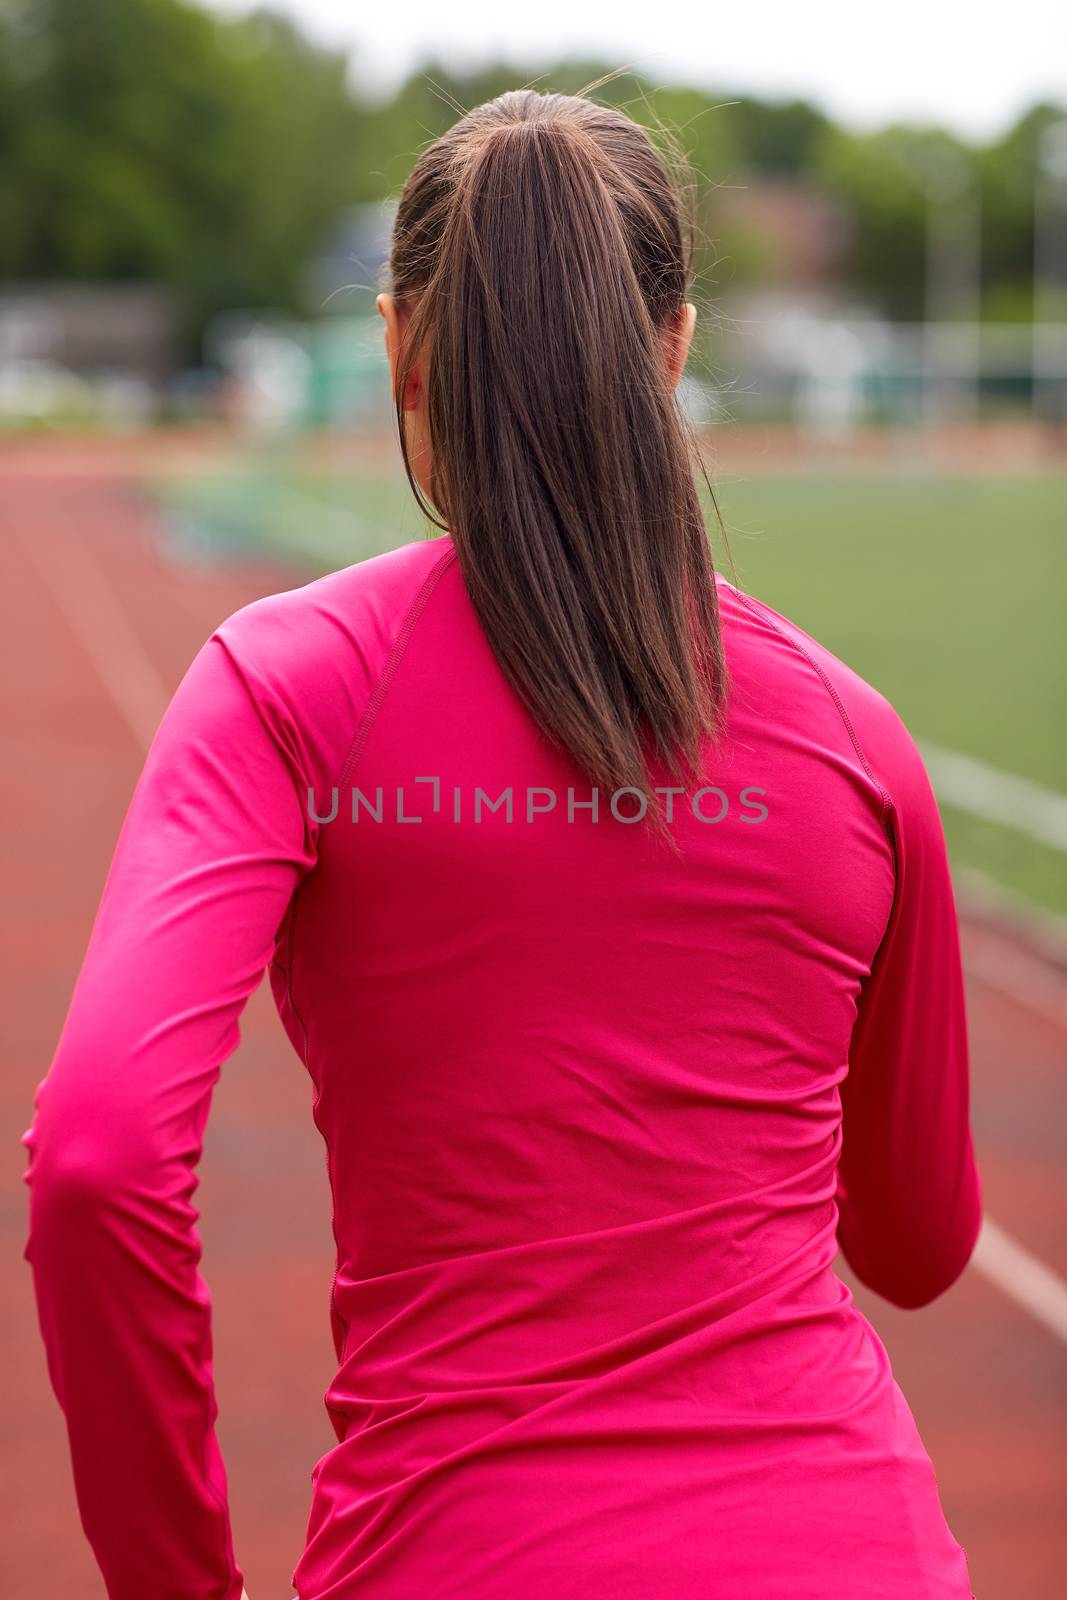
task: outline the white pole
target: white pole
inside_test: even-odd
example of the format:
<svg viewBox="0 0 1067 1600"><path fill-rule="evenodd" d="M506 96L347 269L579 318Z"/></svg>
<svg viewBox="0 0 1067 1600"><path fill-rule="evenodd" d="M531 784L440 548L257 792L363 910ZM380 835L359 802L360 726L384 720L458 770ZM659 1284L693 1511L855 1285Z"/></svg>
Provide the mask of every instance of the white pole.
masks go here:
<svg viewBox="0 0 1067 1600"><path fill-rule="evenodd" d="M1061 386L1067 387L1067 278L1067 117L1047 125L1039 138L1034 182L1033 323L1032 328L1033 408L1035 419L1054 423L1067 408L1056 400Z"/></svg>
<svg viewBox="0 0 1067 1600"><path fill-rule="evenodd" d="M980 281L981 263L980 200L977 185L969 164L960 153L945 147L930 152L925 174L926 214L925 354L928 421L938 422L953 414L973 417L977 410L980 357Z"/></svg>

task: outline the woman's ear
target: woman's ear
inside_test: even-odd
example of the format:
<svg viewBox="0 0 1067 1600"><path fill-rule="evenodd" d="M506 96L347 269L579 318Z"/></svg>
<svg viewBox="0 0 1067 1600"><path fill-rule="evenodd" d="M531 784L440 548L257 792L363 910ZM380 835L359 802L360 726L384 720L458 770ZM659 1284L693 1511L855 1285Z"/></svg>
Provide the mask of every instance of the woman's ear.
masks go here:
<svg viewBox="0 0 1067 1600"><path fill-rule="evenodd" d="M402 346L403 332L407 319L401 315L393 295L382 291L376 298L376 308L385 323L385 337L387 358L390 366L393 391L395 395L398 361ZM420 375L417 363L411 370L404 402L404 409L414 409L418 404L420 392Z"/></svg>
<svg viewBox="0 0 1067 1600"><path fill-rule="evenodd" d="M375 303L376 309L385 322L385 340L387 357L394 374L399 346L398 314L394 298L390 293L382 292L377 295Z"/></svg>
<svg viewBox="0 0 1067 1600"><path fill-rule="evenodd" d="M686 302L664 332L664 348L672 388L677 387L683 372L691 344L697 314L695 304Z"/></svg>

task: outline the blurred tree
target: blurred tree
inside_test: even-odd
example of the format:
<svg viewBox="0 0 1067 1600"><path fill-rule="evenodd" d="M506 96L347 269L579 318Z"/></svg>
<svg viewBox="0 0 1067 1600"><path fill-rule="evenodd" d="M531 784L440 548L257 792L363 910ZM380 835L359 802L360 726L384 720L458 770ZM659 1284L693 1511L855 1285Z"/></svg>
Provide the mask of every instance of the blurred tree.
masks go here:
<svg viewBox="0 0 1067 1600"><path fill-rule="evenodd" d="M829 126L816 141L812 153L812 177L847 206L853 220L847 270L850 281L894 317L921 319L925 312L928 206L943 163L955 157L966 168L974 163L968 147L941 128L894 124L878 132L860 134Z"/></svg>
<svg viewBox="0 0 1067 1600"><path fill-rule="evenodd" d="M705 297L757 280L766 267L767 243L731 223L716 194L766 178L827 191L845 206L853 222L847 281L895 316L920 316L923 311L927 168L941 150L971 164L982 185L987 307L1021 307L1030 291L1035 150L1042 128L1059 112L1051 105L1036 106L988 148L972 150L940 129L894 126L868 135L845 131L803 100L769 103L682 85L654 85L643 75L583 57L522 69L500 61L463 74L425 59L385 101L356 90L345 53L315 44L284 14L265 7L237 19L220 17L189 0L0 0L0 277L7 279L153 279L177 292L190 342L211 313L234 305L302 310L303 271L347 206L396 196L417 154L465 110L519 84L571 93L593 82L595 98L624 108L689 163L680 174L693 185L697 286Z"/></svg>
<svg viewBox="0 0 1067 1600"><path fill-rule="evenodd" d="M1035 105L1016 121L999 139L976 154L983 190L983 252L986 314L999 315L1009 320L1028 320L1033 312L1034 197L1039 143L1045 129L1065 116L1065 108L1046 102Z"/></svg>
<svg viewBox="0 0 1067 1600"><path fill-rule="evenodd" d="M811 169L815 151L820 141L833 126L829 118L805 101L765 102L745 96L731 103L729 115L736 139L750 170L774 176L803 175Z"/></svg>
<svg viewBox="0 0 1067 1600"><path fill-rule="evenodd" d="M41 0L31 5L5 0L0 21L0 263L7 278L154 279L178 290L190 336L212 311L236 304L293 305L304 260L342 206L358 191L360 133L365 114L348 89L346 56L310 45L287 19L266 11L225 23L183 0Z"/></svg>

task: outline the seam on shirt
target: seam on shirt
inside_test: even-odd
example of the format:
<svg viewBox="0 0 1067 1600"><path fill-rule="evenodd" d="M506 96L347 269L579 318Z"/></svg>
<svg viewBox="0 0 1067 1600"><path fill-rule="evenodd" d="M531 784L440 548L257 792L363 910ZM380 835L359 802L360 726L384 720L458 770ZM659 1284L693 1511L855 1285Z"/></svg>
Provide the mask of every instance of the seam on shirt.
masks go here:
<svg viewBox="0 0 1067 1600"><path fill-rule="evenodd" d="M284 963L275 956L274 961L284 976L287 1000L300 1028L304 1043L303 1060L315 1092L312 1110L313 1121L323 1140L331 1205L331 1227L335 1248L335 1267L331 1282L330 1306L332 1321L343 1330L338 1363L342 1367L346 1356L350 1327L348 1320L340 1313L336 1297L341 1255L340 1241L338 1237L333 1153L328 1134L317 1117L322 1088L311 1061L310 1034L293 992L294 953L302 880L290 902L286 934L283 945ZM340 791L361 755L375 718L423 609L448 565L457 559L457 552L450 548L438 560L424 579L408 608L370 698L361 716L347 752L336 786Z"/></svg>
<svg viewBox="0 0 1067 1600"><path fill-rule="evenodd" d="M748 609L763 620L794 650L799 654L816 673L834 703L866 776L879 793L881 800L881 824L896 857L896 845L890 821L893 804L891 796L876 776L866 757L852 722L835 686L827 673L805 648L772 618L757 609L762 603L731 584L736 595Z"/></svg>
<svg viewBox="0 0 1067 1600"><path fill-rule="evenodd" d="M877 948L871 957L872 969L890 933L898 910L901 879L901 860L899 844L893 824L894 806L890 794L875 775L865 755L851 720L833 682L825 671L804 647L781 627L774 617L765 614L768 608L736 587L732 586L737 596L752 614L762 618L815 671L831 698L842 720L863 770L881 797L880 825L890 847L894 878L893 896L885 926Z"/></svg>
<svg viewBox="0 0 1067 1600"><path fill-rule="evenodd" d="M392 682L411 636L425 606L447 567L458 558L454 548L450 548L438 560L427 575L410 605L350 744L337 784L339 790L346 782L357 764L383 700Z"/></svg>

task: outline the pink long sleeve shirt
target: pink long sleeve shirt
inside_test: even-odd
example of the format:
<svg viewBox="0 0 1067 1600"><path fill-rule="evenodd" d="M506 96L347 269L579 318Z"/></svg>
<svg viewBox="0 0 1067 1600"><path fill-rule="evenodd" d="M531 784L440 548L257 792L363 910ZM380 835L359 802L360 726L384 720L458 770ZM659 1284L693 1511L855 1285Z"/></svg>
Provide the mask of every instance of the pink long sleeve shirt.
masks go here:
<svg viewBox="0 0 1067 1600"><path fill-rule="evenodd" d="M921 1306L955 1281L975 1244L981 1205L968 1116L968 1059L957 923L939 813L914 741L886 699L768 606L716 580L732 689L727 735L699 788L666 797L678 855L633 821L642 797L599 792L538 730L491 655L448 535L399 549L241 608L200 649L163 718L128 810L61 1038L27 1131L31 1261L50 1378L66 1416L80 1515L113 1600L238 1600L242 1589L215 1426L210 1314L193 1199L212 1089L265 970L291 1042L311 1075L332 1197L338 1263L329 1304L338 1366L323 1399L335 1441L314 1466L306 1544L291 1576L303 1600L969 1600L966 1559L944 1520L933 1469L879 1339L833 1268L838 1245L861 1280L900 1306Z"/></svg>

